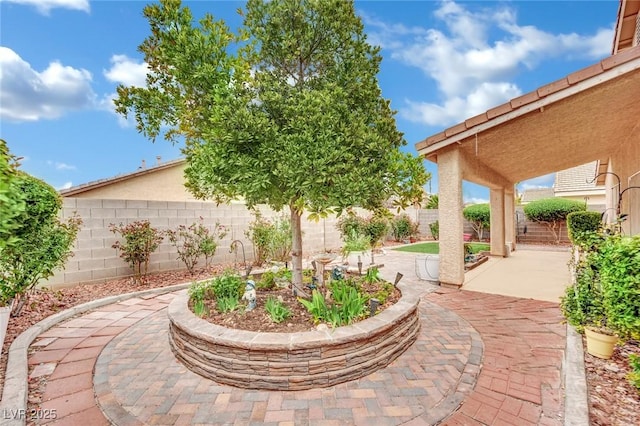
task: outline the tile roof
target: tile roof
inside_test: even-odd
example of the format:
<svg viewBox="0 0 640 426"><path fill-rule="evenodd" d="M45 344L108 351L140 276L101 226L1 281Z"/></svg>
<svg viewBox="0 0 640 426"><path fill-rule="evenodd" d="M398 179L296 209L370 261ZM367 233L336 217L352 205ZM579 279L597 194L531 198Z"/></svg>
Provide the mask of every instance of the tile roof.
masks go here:
<svg viewBox="0 0 640 426"><path fill-rule="evenodd" d="M597 161L585 164L558 172L556 174L554 186L555 192L567 192L591 190L604 189L598 186L594 180L597 173Z"/></svg>
<svg viewBox="0 0 640 426"><path fill-rule="evenodd" d="M553 188L536 188L532 189L528 189L523 191L521 199L523 203L554 197L554 192Z"/></svg>
<svg viewBox="0 0 640 426"><path fill-rule="evenodd" d="M533 91L513 99L510 101L490 109L483 113L468 119L431 136L416 144L416 149L420 151L461 133L511 112L515 111L554 94L570 88L583 81L597 76L635 60L640 60L640 46L636 46L606 58L597 63L572 73L561 79L543 86Z"/></svg>

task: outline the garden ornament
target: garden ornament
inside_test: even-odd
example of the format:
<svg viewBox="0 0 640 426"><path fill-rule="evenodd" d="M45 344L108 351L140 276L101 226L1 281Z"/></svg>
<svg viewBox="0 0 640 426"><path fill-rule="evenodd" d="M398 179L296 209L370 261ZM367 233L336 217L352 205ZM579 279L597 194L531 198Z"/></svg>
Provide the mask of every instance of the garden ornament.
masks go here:
<svg viewBox="0 0 640 426"><path fill-rule="evenodd" d="M246 300L248 304L246 310L249 311L253 310L256 306L256 297L255 282L252 280L248 280L245 287L245 291L242 297L242 300Z"/></svg>

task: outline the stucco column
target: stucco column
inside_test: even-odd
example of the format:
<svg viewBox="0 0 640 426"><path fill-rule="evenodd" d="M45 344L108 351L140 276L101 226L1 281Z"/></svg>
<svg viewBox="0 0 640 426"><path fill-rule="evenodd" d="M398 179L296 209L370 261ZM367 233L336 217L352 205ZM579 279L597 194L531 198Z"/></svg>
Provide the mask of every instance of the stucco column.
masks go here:
<svg viewBox="0 0 640 426"><path fill-rule="evenodd" d="M490 210L491 214L490 221L490 230L491 240L490 249L491 255L501 256L505 256L505 192L503 188L497 189L490 189Z"/></svg>
<svg viewBox="0 0 640 426"><path fill-rule="evenodd" d="M440 229L439 238L440 253L439 266L439 279L442 285L460 287L464 281L464 253L463 230L462 199L462 170L460 152L456 149L438 154L439 200L439 225Z"/></svg>
<svg viewBox="0 0 640 426"><path fill-rule="evenodd" d="M515 250L516 245L516 241L515 218L515 211L514 192L507 189L505 191L504 200L505 222L505 242L510 245L511 249ZM506 253L507 255L510 253Z"/></svg>

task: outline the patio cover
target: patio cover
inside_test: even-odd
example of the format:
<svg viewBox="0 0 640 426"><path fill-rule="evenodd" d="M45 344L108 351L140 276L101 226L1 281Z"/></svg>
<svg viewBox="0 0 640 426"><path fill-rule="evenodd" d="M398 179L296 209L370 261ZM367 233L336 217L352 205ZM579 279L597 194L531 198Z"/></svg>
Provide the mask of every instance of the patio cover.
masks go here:
<svg viewBox="0 0 640 426"><path fill-rule="evenodd" d="M464 282L462 228L462 179L489 187L491 191L491 254L505 257L515 244L513 216L514 207L513 192L515 184L521 181L594 161L599 161L599 172L607 171L609 158L623 146L640 143L640 45L626 50L462 122L416 144L416 148L423 157L438 164L440 209L447 213L440 216L440 279L443 284L459 286ZM639 158L628 160L633 164L640 164Z"/></svg>

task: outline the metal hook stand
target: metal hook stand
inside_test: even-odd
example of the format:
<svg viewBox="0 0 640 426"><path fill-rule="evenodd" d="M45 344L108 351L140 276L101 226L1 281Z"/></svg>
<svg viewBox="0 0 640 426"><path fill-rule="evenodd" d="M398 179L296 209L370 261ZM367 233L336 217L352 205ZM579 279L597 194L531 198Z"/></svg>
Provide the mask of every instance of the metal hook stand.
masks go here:
<svg viewBox="0 0 640 426"><path fill-rule="evenodd" d="M238 251L237 246L238 242L242 248L243 260L243 264L245 268L245 273L244 280L248 279L250 273L253 265L247 265L246 258L245 250L242 241L238 240L233 240L231 243L229 252L231 253L235 252L235 257L234 266L236 270L239 274L239 269L237 266Z"/></svg>
<svg viewBox="0 0 640 426"><path fill-rule="evenodd" d="M618 191L620 191L621 186L621 182L620 178L616 173L610 172L602 172L597 174L594 178L590 180L586 180L586 183L590 183L588 184L594 183L597 179L599 177L606 174L610 174L614 176L617 180L618 182ZM619 196L618 202L616 208L616 216L619 217L620 215L620 205L622 193L620 193ZM626 191L621 191L623 192L627 191L625 190Z"/></svg>

